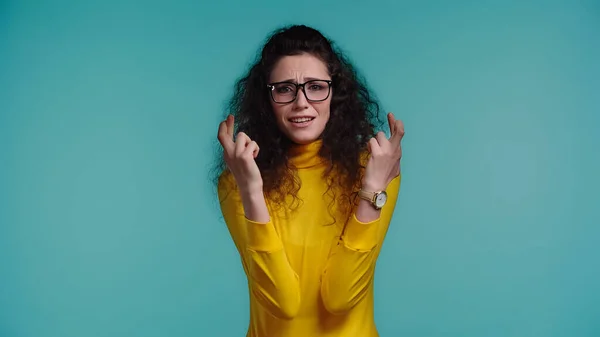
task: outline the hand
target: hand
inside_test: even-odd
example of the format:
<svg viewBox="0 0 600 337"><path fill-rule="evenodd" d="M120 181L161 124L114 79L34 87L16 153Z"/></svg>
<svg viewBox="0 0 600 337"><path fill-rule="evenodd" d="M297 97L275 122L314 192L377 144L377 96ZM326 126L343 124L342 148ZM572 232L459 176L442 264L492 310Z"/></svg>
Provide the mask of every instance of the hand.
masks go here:
<svg viewBox="0 0 600 337"><path fill-rule="evenodd" d="M224 159L229 169L232 173L241 192L248 194L262 192L263 183L260 171L255 161L259 151L259 147L257 143L253 141L243 132L238 133L234 142L233 138L234 126L234 117L229 115L226 120L219 124L218 139L224 150Z"/></svg>
<svg viewBox="0 0 600 337"><path fill-rule="evenodd" d="M362 188L370 192L374 192L384 190L392 180L400 174L400 161L402 154L401 141L404 135L404 123L400 120L395 120L394 115L390 112L387 117L390 129L391 136L388 140L383 132L378 132L375 138L371 138L368 143L368 149L371 154L368 161L362 183Z"/></svg>

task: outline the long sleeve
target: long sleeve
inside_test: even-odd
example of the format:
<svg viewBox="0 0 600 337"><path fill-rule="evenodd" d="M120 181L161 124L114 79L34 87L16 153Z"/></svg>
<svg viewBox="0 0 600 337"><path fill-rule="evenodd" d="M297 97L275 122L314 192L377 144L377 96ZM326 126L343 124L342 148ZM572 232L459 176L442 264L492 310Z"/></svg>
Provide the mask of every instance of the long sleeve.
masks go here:
<svg viewBox="0 0 600 337"><path fill-rule="evenodd" d="M249 286L259 303L274 316L284 319L292 319L298 312L300 305L300 288L298 276L290 265L281 241L272 222L262 223L251 221L245 217L242 201L233 178L227 174L220 179L218 191L221 209L226 224L242 260L243 267L248 279Z"/></svg>
<svg viewBox="0 0 600 337"><path fill-rule="evenodd" d="M321 294L325 306L330 313L339 314L346 312L352 308L365 297L370 285L373 281L376 261L389 226L398 196L402 176L398 176L391 181L386 190L388 197L387 203L382 209L379 218L369 223L359 222L354 214L349 219L340 241L329 257L322 276L321 287Z"/></svg>

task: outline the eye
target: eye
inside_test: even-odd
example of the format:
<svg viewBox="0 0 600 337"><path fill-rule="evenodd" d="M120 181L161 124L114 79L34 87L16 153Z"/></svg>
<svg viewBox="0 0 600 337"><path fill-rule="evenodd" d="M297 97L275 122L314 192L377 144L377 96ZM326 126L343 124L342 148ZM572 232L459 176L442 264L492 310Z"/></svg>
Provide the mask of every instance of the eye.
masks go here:
<svg viewBox="0 0 600 337"><path fill-rule="evenodd" d="M292 85L286 84L282 84L275 86L275 91L280 94L284 94L293 92L294 91L294 87Z"/></svg>
<svg viewBox="0 0 600 337"><path fill-rule="evenodd" d="M321 85L317 84L312 84L309 86L309 90L313 91L317 91L322 90L325 88Z"/></svg>

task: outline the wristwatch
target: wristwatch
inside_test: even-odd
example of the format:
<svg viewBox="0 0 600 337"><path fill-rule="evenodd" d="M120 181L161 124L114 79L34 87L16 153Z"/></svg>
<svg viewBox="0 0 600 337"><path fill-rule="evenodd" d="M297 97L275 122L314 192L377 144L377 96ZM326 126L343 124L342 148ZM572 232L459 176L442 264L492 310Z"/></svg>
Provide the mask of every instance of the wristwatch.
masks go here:
<svg viewBox="0 0 600 337"><path fill-rule="evenodd" d="M361 198L368 201L378 210L382 208L385 204L387 200L387 194L385 191L371 192L365 191L361 189L358 194L360 198Z"/></svg>

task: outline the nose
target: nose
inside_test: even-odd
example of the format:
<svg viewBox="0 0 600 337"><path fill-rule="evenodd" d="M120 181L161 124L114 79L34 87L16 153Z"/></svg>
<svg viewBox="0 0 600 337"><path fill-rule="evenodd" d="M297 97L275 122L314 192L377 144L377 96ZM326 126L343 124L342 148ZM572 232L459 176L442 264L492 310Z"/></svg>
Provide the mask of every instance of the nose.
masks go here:
<svg viewBox="0 0 600 337"><path fill-rule="evenodd" d="M304 88L302 88L304 87L298 88L297 94L294 103L294 108L298 110L307 109L309 105L309 103L304 92Z"/></svg>

